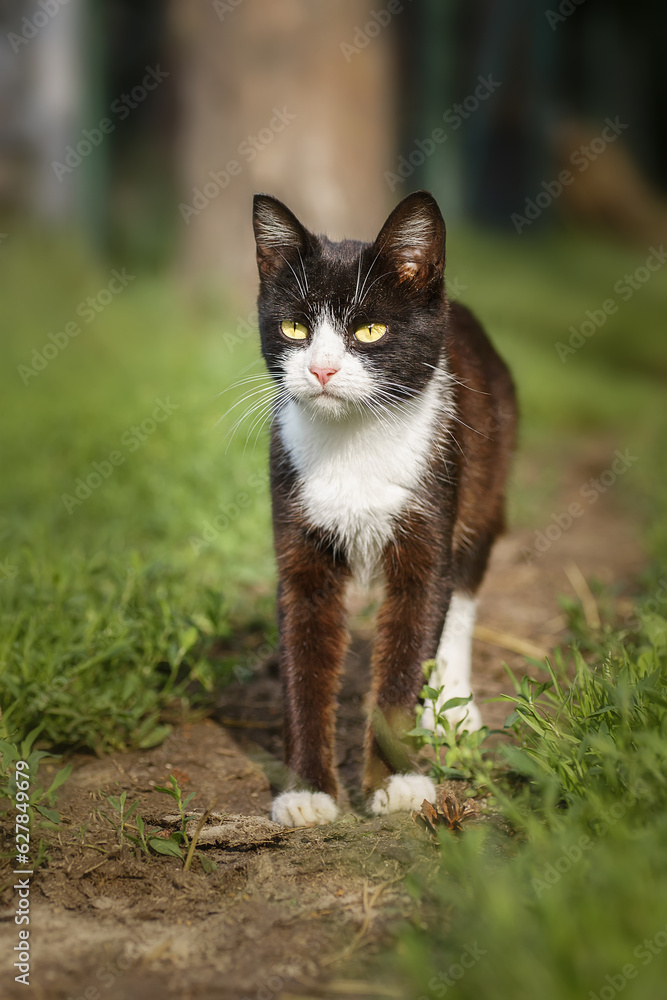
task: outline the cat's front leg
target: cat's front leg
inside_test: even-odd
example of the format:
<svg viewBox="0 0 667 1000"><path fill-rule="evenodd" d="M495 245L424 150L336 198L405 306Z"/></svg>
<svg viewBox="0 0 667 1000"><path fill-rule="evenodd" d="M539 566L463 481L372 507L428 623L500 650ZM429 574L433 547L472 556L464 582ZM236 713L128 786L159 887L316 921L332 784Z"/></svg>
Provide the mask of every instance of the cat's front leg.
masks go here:
<svg viewBox="0 0 667 1000"><path fill-rule="evenodd" d="M294 527L276 536L279 576L278 609L280 640L280 666L283 690L285 763L289 773L289 787L274 799L272 811L274 821L290 826L302 826L329 822L337 816L336 800L338 788L334 765L335 701L348 641L344 603L344 591L349 572L346 565L322 539L306 531Z"/></svg>
<svg viewBox="0 0 667 1000"><path fill-rule="evenodd" d="M436 539L415 527L391 545L384 557L386 596L378 617L378 632L373 655L373 703L367 737L364 789L367 794L370 810L377 814L420 808L424 799L435 801L435 786L431 779L418 772L414 761L414 743L405 735L415 724L415 707L423 683L422 662L434 655L449 600L450 590L446 582L446 558Z"/></svg>

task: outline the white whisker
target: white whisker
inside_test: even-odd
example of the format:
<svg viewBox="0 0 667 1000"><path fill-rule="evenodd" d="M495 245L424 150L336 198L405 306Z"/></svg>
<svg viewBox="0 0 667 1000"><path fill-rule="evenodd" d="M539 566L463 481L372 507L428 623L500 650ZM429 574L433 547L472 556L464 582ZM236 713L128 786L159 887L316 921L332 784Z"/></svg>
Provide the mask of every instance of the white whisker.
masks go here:
<svg viewBox="0 0 667 1000"><path fill-rule="evenodd" d="M441 375L447 379L463 388L465 388L472 392L487 395L491 395L491 394L483 390L476 389L456 379L454 375L447 371L438 367L425 362L420 362L425 366L430 368L436 373Z"/></svg>
<svg viewBox="0 0 667 1000"><path fill-rule="evenodd" d="M282 253L279 254L288 266L293 274L302 299L307 299L306 291L301 283L300 279L297 273L290 262Z"/></svg>
<svg viewBox="0 0 667 1000"><path fill-rule="evenodd" d="M366 283L375 264L379 258L381 253L381 249L376 255L369 268L364 279L360 293L360 297L357 304L362 304L364 296L364 291Z"/></svg>
<svg viewBox="0 0 667 1000"><path fill-rule="evenodd" d="M272 403L274 400L258 399L237 417L234 423L223 439L224 442L230 436L230 445L239 427L254 414L259 410L264 408L267 403ZM228 450L228 445L226 450Z"/></svg>
<svg viewBox="0 0 667 1000"><path fill-rule="evenodd" d="M307 275L305 269L304 263L302 258L300 250L296 249L298 253L304 280L306 294L309 290Z"/></svg>
<svg viewBox="0 0 667 1000"><path fill-rule="evenodd" d="M356 304L358 300L361 270L361 263L362 255L360 251L358 262L357 274L356 285L354 295L352 301L352 305Z"/></svg>
<svg viewBox="0 0 667 1000"><path fill-rule="evenodd" d="M385 272L374 279L365 291L358 305L361 306L372 288L378 281L392 273L393 272Z"/></svg>
<svg viewBox="0 0 667 1000"><path fill-rule="evenodd" d="M251 376L234 383L226 388L215 394L212 398L216 399L229 392L245 385L250 385L254 383L258 383L265 382L268 387L273 381L267 373L264 373L260 375Z"/></svg>
<svg viewBox="0 0 667 1000"><path fill-rule="evenodd" d="M216 422L216 426L224 420L234 409L251 399L259 395L269 392L275 392L275 386L264 386L262 387L253 389L245 394L237 400L220 416Z"/></svg>

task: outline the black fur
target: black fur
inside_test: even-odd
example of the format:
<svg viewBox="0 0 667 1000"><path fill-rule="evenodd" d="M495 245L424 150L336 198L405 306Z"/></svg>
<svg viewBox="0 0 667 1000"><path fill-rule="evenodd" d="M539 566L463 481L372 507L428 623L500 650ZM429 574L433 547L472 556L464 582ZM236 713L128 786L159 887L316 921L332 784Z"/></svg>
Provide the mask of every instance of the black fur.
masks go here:
<svg viewBox="0 0 667 1000"><path fill-rule="evenodd" d="M442 352L442 331L439 323L445 299L442 279L445 259L445 225L435 200L425 191L407 197L389 218L373 244L347 240L335 244L325 236L312 236L283 204L265 195L255 195L255 224L261 280L258 300L262 349L270 373L280 382L279 357L288 346L297 351L308 343L290 341L280 332L280 323L286 316L312 328L322 307L327 306L347 333L347 348L361 356L365 364L381 372L385 381L402 385L394 390L397 399L411 397L421 392L432 377ZM416 211L433 227L428 258L419 262L415 276L396 280L409 248L394 246L391 239ZM262 245L258 216L262 211L293 231L295 243L277 248ZM358 342L352 334L359 326L378 321L388 325L387 335L371 345ZM367 279L361 306L353 305L356 292Z"/></svg>
<svg viewBox="0 0 667 1000"><path fill-rule="evenodd" d="M260 278L259 313L262 350L270 373L282 389L284 351L303 351L309 341L292 341L281 332L281 320L296 320L312 330L326 306L351 351L395 401L419 396L435 376L435 368L446 367L441 425L434 429L428 468L411 501L396 517L394 535L381 554L387 596L378 616L378 636L373 658L372 720L368 733L364 786L376 790L390 773L411 768L399 738L409 726L422 679L421 663L435 654L453 590L473 596L484 574L493 541L504 526L504 492L515 435L516 404L511 376L471 312L459 304L449 305L444 287L445 225L435 200L425 191L405 198L390 216L373 244L346 240L339 243L309 233L282 203L266 195L256 195L253 216ZM271 475L275 543L280 582L278 599L282 673L284 685L286 761L297 781L335 796L337 789L334 762L335 695L347 643L343 594L351 569L337 539L307 520L299 501L300 479L274 421L271 448ZM361 343L354 338L355 328L376 322L386 325L386 334L374 343Z"/></svg>

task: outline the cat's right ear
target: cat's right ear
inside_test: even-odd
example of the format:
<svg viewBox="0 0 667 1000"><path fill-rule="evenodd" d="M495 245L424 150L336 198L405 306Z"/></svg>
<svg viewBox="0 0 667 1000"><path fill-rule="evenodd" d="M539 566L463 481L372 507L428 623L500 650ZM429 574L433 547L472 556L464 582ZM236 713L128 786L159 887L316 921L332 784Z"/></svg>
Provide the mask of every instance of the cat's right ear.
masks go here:
<svg viewBox="0 0 667 1000"><path fill-rule="evenodd" d="M256 244L258 269L261 277L269 278L274 275L285 262L291 252L297 251L304 254L308 247L310 235L291 211L279 200L265 194L256 194L253 201L253 226Z"/></svg>

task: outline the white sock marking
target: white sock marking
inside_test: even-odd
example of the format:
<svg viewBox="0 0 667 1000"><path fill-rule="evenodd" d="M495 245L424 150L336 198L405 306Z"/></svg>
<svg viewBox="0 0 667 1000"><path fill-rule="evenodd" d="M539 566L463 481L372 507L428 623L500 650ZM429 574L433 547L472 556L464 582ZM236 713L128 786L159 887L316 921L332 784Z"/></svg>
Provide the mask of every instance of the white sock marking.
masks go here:
<svg viewBox="0 0 667 1000"><path fill-rule="evenodd" d="M455 591L452 597L436 656L436 665L429 680L429 685L434 688L445 687L434 708L438 709L451 698L468 697L472 693L471 682L472 641L476 612L476 600ZM482 727L481 713L473 700L467 704L448 710L445 716L453 726L461 720L466 720L462 728L472 731ZM435 728L433 703L427 700L420 725L431 730Z"/></svg>
<svg viewBox="0 0 667 1000"><path fill-rule="evenodd" d="M372 797L369 807L371 812L377 816L399 811L406 811L419 810L425 798L431 804L435 802L436 790L434 782L426 776L421 774L412 773L408 774L396 774L389 778L384 787L377 790Z"/></svg>
<svg viewBox="0 0 667 1000"><path fill-rule="evenodd" d="M282 825L292 827L298 827L316 825L322 825L336 819L338 812L338 808L332 797L323 792L289 791L280 794L273 800L272 809L272 817L273 821Z"/></svg>

